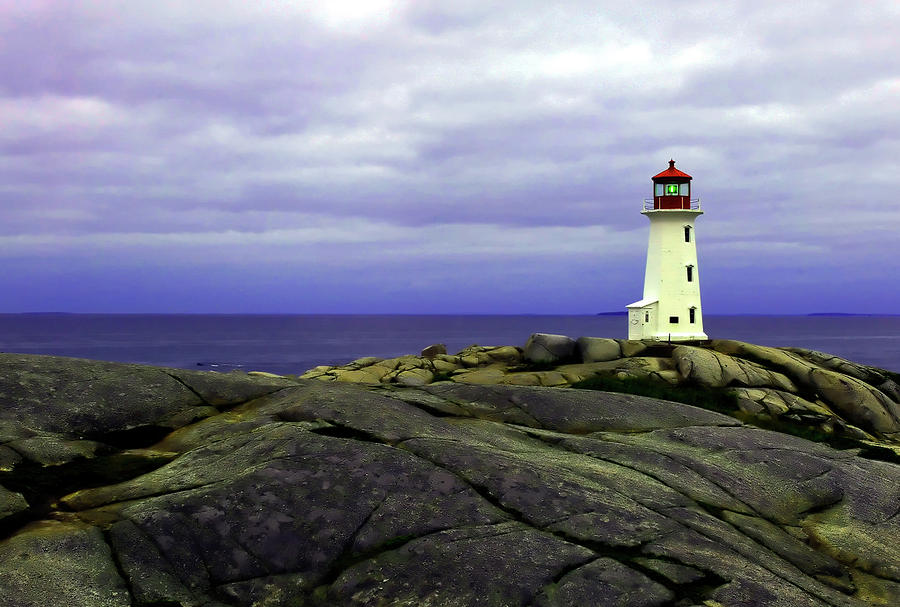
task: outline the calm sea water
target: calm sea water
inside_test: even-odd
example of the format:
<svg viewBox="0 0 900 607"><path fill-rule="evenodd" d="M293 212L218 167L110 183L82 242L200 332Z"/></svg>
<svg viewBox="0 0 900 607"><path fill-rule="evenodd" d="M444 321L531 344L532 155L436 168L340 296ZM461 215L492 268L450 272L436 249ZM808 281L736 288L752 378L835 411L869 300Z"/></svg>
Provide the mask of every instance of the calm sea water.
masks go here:
<svg viewBox="0 0 900 607"><path fill-rule="evenodd" d="M626 322L623 316L470 316L340 315L125 315L1 314L0 319L0 352L47 354L194 369L232 370L262 370L277 373L298 373L319 364L340 364L362 356L390 357L418 352L431 343L445 343L451 353L475 343L482 345L523 345L532 332L558 333L573 336L625 337ZM900 372L900 316L705 316L705 328L710 337L736 339L764 345L804 347L831 353L862 363Z"/></svg>

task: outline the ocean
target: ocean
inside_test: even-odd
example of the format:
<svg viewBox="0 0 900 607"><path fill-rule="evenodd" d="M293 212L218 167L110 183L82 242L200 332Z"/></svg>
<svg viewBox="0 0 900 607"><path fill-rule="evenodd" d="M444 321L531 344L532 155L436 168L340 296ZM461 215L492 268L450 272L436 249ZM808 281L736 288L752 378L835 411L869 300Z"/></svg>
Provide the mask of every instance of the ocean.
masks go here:
<svg viewBox="0 0 900 607"><path fill-rule="evenodd" d="M572 337L587 336L624 338L627 330L625 316L381 315L168 315L146 314L127 315L85 314L0 314L0 351L65 356L203 370L256 370L284 374L298 374L318 364L342 364L363 356L391 357L419 352L432 343L445 343L451 354L471 344L490 345L523 345L532 332L561 333ZM735 339L769 346L794 346L823 351L896 372L900 371L900 316L704 316L705 331L712 338Z"/></svg>

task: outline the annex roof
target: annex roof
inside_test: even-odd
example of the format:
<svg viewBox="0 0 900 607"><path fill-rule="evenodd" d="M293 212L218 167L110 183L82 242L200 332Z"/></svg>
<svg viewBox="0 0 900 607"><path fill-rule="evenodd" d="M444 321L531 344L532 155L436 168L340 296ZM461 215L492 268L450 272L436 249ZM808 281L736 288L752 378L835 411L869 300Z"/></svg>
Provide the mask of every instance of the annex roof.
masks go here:
<svg viewBox="0 0 900 607"><path fill-rule="evenodd" d="M653 180L669 178L675 177L682 178L692 179L692 177L688 174L675 168L675 161L670 159L669 164L669 168L663 171L652 177Z"/></svg>
<svg viewBox="0 0 900 607"><path fill-rule="evenodd" d="M658 302L658 299L643 299L626 306L626 308L643 308Z"/></svg>

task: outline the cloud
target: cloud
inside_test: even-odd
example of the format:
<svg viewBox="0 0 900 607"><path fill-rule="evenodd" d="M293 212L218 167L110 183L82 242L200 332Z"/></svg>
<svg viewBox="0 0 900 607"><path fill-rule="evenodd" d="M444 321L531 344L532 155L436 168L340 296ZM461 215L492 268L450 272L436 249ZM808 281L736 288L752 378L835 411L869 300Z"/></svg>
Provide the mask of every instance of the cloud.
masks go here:
<svg viewBox="0 0 900 607"><path fill-rule="evenodd" d="M34 280L52 280L49 268L69 257L97 260L114 250L116 265L159 268L178 259L186 280L210 258L261 269L291 255L346 277L344 286L323 285L322 301L335 299L334 290L363 288L359 268L374 282L428 266L431 277L463 273L467 282L482 284L479 271L489 269L491 287L519 293L520 281L504 282L505 267L529 267L536 279L556 284L560 265L609 272L618 289L639 289L646 224L637 207L669 156L695 177L695 189L704 199L705 275L715 278L717 262L741 268L750 284L763 285L787 268L801 267L823 285L838 279L830 266L852 269L877 293L877 268L897 266L885 252L900 213L893 203L900 132L895 101L900 90L900 55L895 35L900 15L894 2L812 3L802 12L775 2L594 3L374 2L67 2L46 0L26 3L0 2L0 198L0 257L26 265ZM437 288L434 280L409 285L406 296L431 307ZM900 291L887 286L872 305L883 311L897 310ZM609 303L632 301L640 293L606 293ZM768 309L777 302L762 296L751 308ZM7 304L36 307L38 298Z"/></svg>

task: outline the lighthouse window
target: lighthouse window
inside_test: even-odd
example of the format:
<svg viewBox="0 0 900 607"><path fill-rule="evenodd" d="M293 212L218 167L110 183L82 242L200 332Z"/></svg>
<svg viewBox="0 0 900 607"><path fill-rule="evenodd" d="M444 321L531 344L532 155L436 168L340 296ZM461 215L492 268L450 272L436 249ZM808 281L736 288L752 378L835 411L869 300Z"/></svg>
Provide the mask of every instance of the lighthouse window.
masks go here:
<svg viewBox="0 0 900 607"><path fill-rule="evenodd" d="M682 196L689 196L689 187L690 187L689 183L682 183L679 187L679 194Z"/></svg>
<svg viewBox="0 0 900 607"><path fill-rule="evenodd" d="M645 322L648 323L649 321L649 312L645 312Z"/></svg>
<svg viewBox="0 0 900 607"><path fill-rule="evenodd" d="M660 196L664 195L664 185L660 183L656 183L658 184L655 184L655 196Z"/></svg>
<svg viewBox="0 0 900 607"><path fill-rule="evenodd" d="M688 282L692 282L693 276L693 266L689 265L687 267L686 265L687 276L687 280Z"/></svg>
<svg viewBox="0 0 900 607"><path fill-rule="evenodd" d="M669 323L672 324L678 324L679 320L679 317L677 316L670 316L669 319Z"/></svg>
<svg viewBox="0 0 900 607"><path fill-rule="evenodd" d="M697 310L693 307L689 309L689 322L691 323L695 323L695 310Z"/></svg>
<svg viewBox="0 0 900 607"><path fill-rule="evenodd" d="M679 188L678 184L668 184L664 187L666 187L666 195L678 195Z"/></svg>
<svg viewBox="0 0 900 607"><path fill-rule="evenodd" d="M685 226L684 229L684 238L686 243L692 242L691 241L691 230L690 226Z"/></svg>

